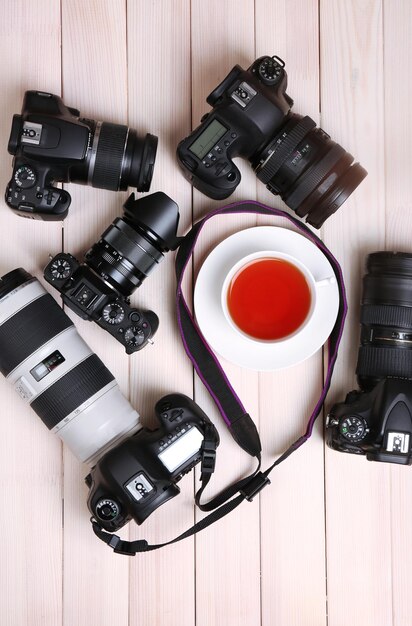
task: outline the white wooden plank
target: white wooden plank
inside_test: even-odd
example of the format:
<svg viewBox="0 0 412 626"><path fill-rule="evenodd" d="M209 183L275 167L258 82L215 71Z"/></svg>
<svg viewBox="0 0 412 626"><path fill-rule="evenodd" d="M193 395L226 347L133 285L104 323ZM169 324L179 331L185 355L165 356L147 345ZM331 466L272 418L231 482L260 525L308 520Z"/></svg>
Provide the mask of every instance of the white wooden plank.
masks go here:
<svg viewBox="0 0 412 626"><path fill-rule="evenodd" d="M228 517L198 536L196 543L196 598L197 622L198 626L228 624L247 625L260 623L260 595L259 512L258 499L252 504L245 503ZM201 116L210 109L205 100L210 91L217 86L236 63L247 68L254 59L254 2L243 2L241 10L238 2L232 1L223 3L216 1L206 3L194 0L192 4L192 113L193 127L197 126ZM251 471L256 463L235 444L213 402L200 381L196 377L195 397L217 426L222 439L218 450L215 474L205 495L205 499ZM199 269L206 255L224 238L236 231L256 225L255 216L240 217L232 216L215 219L205 228L198 246L195 259L195 273ZM259 426L258 399L258 373L241 369L220 359L229 378L255 422ZM236 192L226 203L239 199L256 199L256 181L249 165L237 161L242 177L242 181ZM211 209L226 204L212 201L198 192L194 192L194 215L196 220Z"/></svg>
<svg viewBox="0 0 412 626"><path fill-rule="evenodd" d="M411 58L412 50L411 40L412 34L412 4L404 2L384 2L383 8L384 24L385 153L386 230L386 249L403 251L411 253L412 221L411 206L412 196L410 140L412 133L412 125L409 111L412 94L412 80L405 61ZM407 626L411 623L412 601L410 590L412 582L409 564L412 557L412 537L410 520L412 513L412 509L409 495L412 487L412 475L410 467L392 466L391 471L391 522L393 618L393 626Z"/></svg>
<svg viewBox="0 0 412 626"><path fill-rule="evenodd" d="M344 341L336 369L335 378L327 404L344 399L346 392L356 387L355 370L359 336L359 306L362 276L366 254L383 247L385 234L384 209L383 128L383 86L382 11L380 1L366 3L333 1L321 4L321 126L355 156L369 172L369 176L339 211L327 221L324 229L325 240L342 263L349 297L349 312ZM379 626L392 624L391 569L390 467L376 463L368 463L365 459L326 450L327 565L329 626L358 625L369 623Z"/></svg>
<svg viewBox="0 0 412 626"><path fill-rule="evenodd" d="M175 159L175 148L179 139L187 133L190 127L190 4L184 0L156 2L136 1L128 3L128 59L129 123L144 133L149 132L159 136L159 144L151 192L162 191L178 203L180 210L180 232L184 232L191 223L191 188L179 173ZM131 391L133 403L142 414L145 424L154 427L154 404L164 395L171 392L180 392L193 397L193 374L178 335L174 304L175 281L174 274L174 253L168 253L160 267L151 274L132 299L138 306L154 310L159 315L160 325L153 344L131 357ZM188 539L181 543L158 551L138 556L130 563L130 625L153 624L160 626L189 626L194 623L194 540ZM180 482L181 494L155 511L142 527L131 527L131 535L155 542L166 541L181 533L193 523L193 475L189 474Z"/></svg>
<svg viewBox="0 0 412 626"><path fill-rule="evenodd" d="M319 626L326 623L325 546L324 519L324 479L322 424L318 425L311 440L298 452L272 473L272 486L261 493L262 610L263 624L281 623ZM308 115L319 122L319 76L318 1L273 2L258 0L256 4L256 55L277 54L285 61L288 75L288 93L295 101L293 112ZM304 431L306 422L320 392L322 377L322 353L320 351L309 360L295 367L272 374L261 374L259 398L261 434L268 464ZM258 199L272 206L287 208L281 201L259 185ZM289 228L289 223L277 219L276 224Z"/></svg>
<svg viewBox="0 0 412 626"><path fill-rule="evenodd" d="M0 446L0 488L6 508L0 522L1 535L3 539L0 573L0 619L3 626L54 626L62 621L62 588L61 461L61 446L59 440L51 434L29 407L18 397L2 376L0 382L2 405L2 436ZM16 217L3 202L3 191L12 174L11 157L6 151L10 130L12 115L20 112L24 93L27 89L49 90L55 93L60 93L60 13L58 0L44 0L42 12L36 7L19 0L12 3L3 3L0 30L0 74L3 87L2 114L0 119L1 169L0 175L1 201L1 230L0 265L1 275L20 266L39 276L49 242L58 248L61 240L61 224L26 220Z"/></svg>
<svg viewBox="0 0 412 626"><path fill-rule="evenodd" d="M127 100L126 29L126 8L124 0L89 0L85 3L78 0L64 0L62 4L63 36L63 94L66 104L79 109L83 117L123 124L127 123ZM83 480L89 468L80 464L70 451L64 450L64 487L65 507L64 530L64 617L66 626L96 624L107 625L115 623L121 626L128 623L128 589L129 571L127 559L115 555L106 545L98 541L92 532L86 503L87 489ZM127 194L101 190L75 185L67 185L68 190L72 196L72 204L64 229L64 249L80 258L109 225L115 216L120 215ZM81 334L102 359L115 376L125 394L129 392L128 378L129 359L121 345L94 324L83 321L73 313L72 318ZM128 530L124 529L121 536L128 537Z"/></svg>

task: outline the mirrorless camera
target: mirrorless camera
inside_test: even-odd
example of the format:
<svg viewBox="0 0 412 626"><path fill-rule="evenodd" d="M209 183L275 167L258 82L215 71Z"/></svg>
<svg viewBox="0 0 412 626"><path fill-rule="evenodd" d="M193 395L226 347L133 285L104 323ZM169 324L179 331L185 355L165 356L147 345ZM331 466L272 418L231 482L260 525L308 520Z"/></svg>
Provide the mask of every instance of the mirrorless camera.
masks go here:
<svg viewBox="0 0 412 626"><path fill-rule="evenodd" d="M29 404L49 429L56 433L80 460L93 467L85 480L90 489L88 504L91 513L102 527L110 531L116 530L133 518L140 525L155 509L179 493L177 481L201 460L203 472L213 471L215 449L219 443L218 433L206 415L192 400L181 394L170 394L159 400L155 409L160 425L155 431L143 428L138 414L122 394L112 374L78 334L71 320L35 278L21 268L10 272L0 279L0 370L23 400Z"/></svg>
<svg viewBox="0 0 412 626"><path fill-rule="evenodd" d="M294 101L286 94L287 76L283 61L278 57L263 56L259 58L245 71L237 64L206 99L214 109L202 117L200 125L177 146L177 157L185 175L197 189L214 199L221 200L231 195L241 180L240 173L232 159L238 156L248 159L258 177L273 194L279 194L286 204L313 226L319 229L326 219L336 211L366 176L367 172L357 163L353 164L354 158L335 142L309 117L290 113Z"/></svg>
<svg viewBox="0 0 412 626"><path fill-rule="evenodd" d="M412 464L412 254L402 253L379 252L368 255L367 272L363 280L363 295L361 309L361 342L356 370L360 391L350 391L344 402L333 405L327 418L326 431L327 443L331 448L344 452L366 455L368 460L388 462L408 465Z"/></svg>
<svg viewBox="0 0 412 626"><path fill-rule="evenodd" d="M60 253L53 257L44 270L44 278L61 293L63 302L83 319L95 322L124 345L126 352L130 354L143 348L151 339L157 330L159 322L157 315L152 311L143 312L130 306L129 297L148 275L163 260L165 252L176 249L181 239L177 237L179 210L177 204L161 191L137 200L131 194L124 206L124 215L114 221L85 255L85 263L81 264L70 254Z"/></svg>
<svg viewBox="0 0 412 626"><path fill-rule="evenodd" d="M66 217L71 200L68 192L53 186L54 182L73 182L116 191L134 187L139 191L149 191L157 149L157 137L149 134L141 138L134 129L121 125L81 118L78 110L65 106L61 98L55 95L38 91L27 91L24 97L21 115L14 115L8 146L8 152L14 156L12 177L6 188L5 201L18 215L34 219L61 220Z"/></svg>

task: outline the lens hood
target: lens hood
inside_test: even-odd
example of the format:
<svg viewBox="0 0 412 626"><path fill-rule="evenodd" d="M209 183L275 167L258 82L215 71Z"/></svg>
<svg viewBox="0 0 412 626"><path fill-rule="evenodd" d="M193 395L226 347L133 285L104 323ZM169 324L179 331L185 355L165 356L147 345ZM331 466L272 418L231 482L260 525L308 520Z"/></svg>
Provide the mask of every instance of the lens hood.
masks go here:
<svg viewBox="0 0 412 626"><path fill-rule="evenodd" d="M153 244L162 251L175 250L179 245L181 238L177 237L177 232L179 220L179 212L178 205L168 196L162 192L157 192L136 200L134 193L131 194L124 205L124 220L133 227L141 229L149 236Z"/></svg>

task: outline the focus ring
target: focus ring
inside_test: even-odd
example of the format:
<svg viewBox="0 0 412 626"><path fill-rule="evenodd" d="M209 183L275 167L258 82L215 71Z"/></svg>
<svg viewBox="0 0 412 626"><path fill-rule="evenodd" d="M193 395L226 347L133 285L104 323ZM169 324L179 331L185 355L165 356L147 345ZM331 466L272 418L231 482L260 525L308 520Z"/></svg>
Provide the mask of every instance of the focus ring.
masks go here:
<svg viewBox="0 0 412 626"><path fill-rule="evenodd" d="M101 126L93 174L91 184L94 187L115 191L119 189L125 146L128 134L128 127L124 125L106 123L102 123Z"/></svg>
<svg viewBox="0 0 412 626"><path fill-rule="evenodd" d="M97 355L93 354L73 368L37 397L30 405L50 430L66 417L109 383L115 379Z"/></svg>
<svg viewBox="0 0 412 626"><path fill-rule="evenodd" d="M57 304L51 295L46 294L38 298L16 313L0 326L0 344L2 348L0 355L0 371L6 376L35 351L58 334L74 324Z"/></svg>
<svg viewBox="0 0 412 626"><path fill-rule="evenodd" d="M396 377L412 379L412 350L395 348L387 348L380 346L361 346L359 352L356 372L358 376L364 376L378 378Z"/></svg>
<svg viewBox="0 0 412 626"><path fill-rule="evenodd" d="M276 150L274 150L263 165L256 172L257 176L263 183L267 184L283 165L285 161L299 144L310 130L316 127L316 124L310 117L306 116L296 124Z"/></svg>
<svg viewBox="0 0 412 626"><path fill-rule="evenodd" d="M412 307L406 307L391 305L368 305L364 304L361 308L361 324L372 325L379 325L388 327L405 328L412 328Z"/></svg>
<svg viewBox="0 0 412 626"><path fill-rule="evenodd" d="M300 205L314 190L328 173L334 167L341 157L345 155L345 151L339 144L335 144L323 157L320 161L313 166L308 172L303 175L301 181L297 181L295 190L287 197L286 196L285 201L292 210L298 209Z"/></svg>

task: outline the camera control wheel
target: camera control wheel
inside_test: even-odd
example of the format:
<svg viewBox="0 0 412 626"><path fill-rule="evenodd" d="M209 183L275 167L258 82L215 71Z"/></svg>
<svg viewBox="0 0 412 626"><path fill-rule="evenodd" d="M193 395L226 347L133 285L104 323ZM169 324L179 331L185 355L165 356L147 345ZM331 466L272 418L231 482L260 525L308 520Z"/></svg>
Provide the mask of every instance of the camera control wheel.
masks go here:
<svg viewBox="0 0 412 626"><path fill-rule="evenodd" d="M115 303L111 303L106 305L103 309L102 314L104 321L111 325L115 325L120 324L123 320L125 316L125 312L123 308L119 304Z"/></svg>
<svg viewBox="0 0 412 626"><path fill-rule="evenodd" d="M22 165L15 170L13 178L16 185L21 189L28 189L32 187L36 184L37 178L35 171L30 167L26 165Z"/></svg>
<svg viewBox="0 0 412 626"><path fill-rule="evenodd" d="M356 443L360 441L365 437L369 430L367 426L366 421L362 418L358 416L354 415L345 417L341 420L339 428L340 433L344 438L353 443Z"/></svg>
<svg viewBox="0 0 412 626"><path fill-rule="evenodd" d="M125 332L124 338L126 345L132 347L136 347L140 345L145 341L145 337L144 333L142 329L136 326L130 326Z"/></svg>
<svg viewBox="0 0 412 626"><path fill-rule="evenodd" d="M68 260L63 258L58 258L50 265L50 271L53 278L59 280L67 279L70 275L72 271L72 267Z"/></svg>
<svg viewBox="0 0 412 626"><path fill-rule="evenodd" d="M101 521L108 522L113 521L119 516L120 512L120 508L118 504L114 500L106 498L98 501L95 508L96 515Z"/></svg>
<svg viewBox="0 0 412 626"><path fill-rule="evenodd" d="M259 65L258 69L258 73L259 77L265 85L271 86L276 84L280 80L283 75L284 62L277 57L266 57Z"/></svg>

